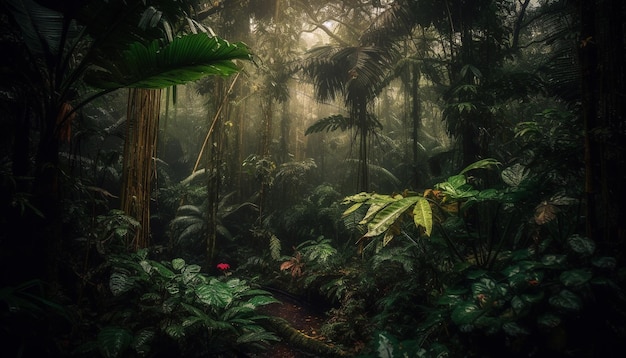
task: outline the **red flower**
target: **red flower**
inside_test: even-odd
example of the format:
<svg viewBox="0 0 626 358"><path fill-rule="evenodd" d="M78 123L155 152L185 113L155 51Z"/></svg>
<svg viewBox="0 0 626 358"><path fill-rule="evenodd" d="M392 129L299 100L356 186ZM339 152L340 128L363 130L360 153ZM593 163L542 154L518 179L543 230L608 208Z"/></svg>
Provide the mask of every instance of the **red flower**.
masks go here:
<svg viewBox="0 0 626 358"><path fill-rule="evenodd" d="M226 263L219 263L218 265L217 263L217 268L222 271L224 271L230 269L230 265Z"/></svg>

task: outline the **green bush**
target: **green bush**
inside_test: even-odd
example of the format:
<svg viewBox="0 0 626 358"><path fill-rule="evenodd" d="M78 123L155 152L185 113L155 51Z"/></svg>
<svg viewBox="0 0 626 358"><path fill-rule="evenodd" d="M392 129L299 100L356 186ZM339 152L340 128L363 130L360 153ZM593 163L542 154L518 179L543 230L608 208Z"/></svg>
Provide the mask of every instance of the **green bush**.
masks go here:
<svg viewBox="0 0 626 358"><path fill-rule="evenodd" d="M101 326L95 340L80 347L78 352L91 354L96 350L102 357L118 357L131 355L146 356L155 352L174 352L178 356L198 356L210 354L227 356L235 352L262 349L269 342L279 340L274 334L265 330L263 326L266 317L257 313L256 308L276 301L268 292L254 288L246 281L228 276L212 277L202 273L200 266L188 263L179 258L166 262L158 262L148 259L146 249L134 253L110 256L111 273L109 287L112 296L106 311L101 316Z"/></svg>

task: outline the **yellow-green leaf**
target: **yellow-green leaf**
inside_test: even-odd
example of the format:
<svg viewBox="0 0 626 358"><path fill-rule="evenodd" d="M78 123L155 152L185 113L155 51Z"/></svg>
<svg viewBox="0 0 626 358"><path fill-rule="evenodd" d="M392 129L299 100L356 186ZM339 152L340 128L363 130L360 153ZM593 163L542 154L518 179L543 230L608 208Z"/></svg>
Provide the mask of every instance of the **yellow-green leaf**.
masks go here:
<svg viewBox="0 0 626 358"><path fill-rule="evenodd" d="M432 232L433 221L432 214L432 210L429 203L427 199L420 197L415 198L419 198L416 203L413 209L413 216L414 222L417 227L422 226L425 230L426 235L430 236Z"/></svg>

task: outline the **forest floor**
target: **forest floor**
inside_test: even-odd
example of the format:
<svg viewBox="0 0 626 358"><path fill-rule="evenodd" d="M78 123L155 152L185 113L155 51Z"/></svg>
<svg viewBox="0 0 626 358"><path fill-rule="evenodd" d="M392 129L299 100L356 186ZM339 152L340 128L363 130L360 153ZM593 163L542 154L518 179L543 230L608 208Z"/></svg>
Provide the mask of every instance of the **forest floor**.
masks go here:
<svg viewBox="0 0 626 358"><path fill-rule="evenodd" d="M292 327L307 336L313 338L322 342L326 341L325 337L321 336L320 329L324 321L323 314L316 312L316 311L298 303L287 300L281 300L281 302L267 305L260 308L260 313L285 319ZM305 358L316 357L316 355L302 351L290 345L285 341L281 341L274 344L267 351L253 356L259 358Z"/></svg>

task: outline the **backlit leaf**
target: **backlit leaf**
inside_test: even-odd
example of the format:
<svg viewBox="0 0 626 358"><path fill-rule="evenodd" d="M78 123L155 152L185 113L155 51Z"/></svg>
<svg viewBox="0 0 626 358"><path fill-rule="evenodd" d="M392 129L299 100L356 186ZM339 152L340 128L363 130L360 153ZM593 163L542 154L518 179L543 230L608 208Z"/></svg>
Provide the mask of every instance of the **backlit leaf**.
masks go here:
<svg viewBox="0 0 626 358"><path fill-rule="evenodd" d="M373 237L381 234L387 230L391 225L395 223L398 218L419 200L424 198L416 196L406 197L391 203L386 206L381 210L376 215L368 224L368 231L363 237Z"/></svg>
<svg viewBox="0 0 626 358"><path fill-rule="evenodd" d="M417 201L413 209L413 217L415 225L423 227L427 236L430 236L432 232L433 222L433 216L429 201L421 197L416 196Z"/></svg>

